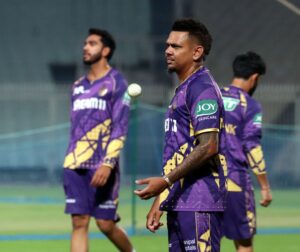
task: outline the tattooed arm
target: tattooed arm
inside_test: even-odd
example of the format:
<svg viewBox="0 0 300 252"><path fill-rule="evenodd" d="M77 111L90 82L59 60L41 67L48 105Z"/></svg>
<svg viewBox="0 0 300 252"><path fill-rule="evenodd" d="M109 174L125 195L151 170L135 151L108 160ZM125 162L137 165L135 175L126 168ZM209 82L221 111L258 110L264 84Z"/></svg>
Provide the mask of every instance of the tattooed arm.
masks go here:
<svg viewBox="0 0 300 252"><path fill-rule="evenodd" d="M187 175L202 166L210 159L218 153L218 132L208 132L198 135L197 139L199 143L189 155L185 159L179 166L170 173L167 176L170 182L173 183Z"/></svg>
<svg viewBox="0 0 300 252"><path fill-rule="evenodd" d="M199 135L197 137L198 144L188 156L184 160L184 161L168 174L167 179L160 177L154 177L138 180L136 183L140 185L147 184L145 188L141 190L135 190L135 194L144 199L148 199L158 195L173 183L180 179L185 177L187 174L191 173L202 166L214 156L218 153L218 132L207 132Z"/></svg>

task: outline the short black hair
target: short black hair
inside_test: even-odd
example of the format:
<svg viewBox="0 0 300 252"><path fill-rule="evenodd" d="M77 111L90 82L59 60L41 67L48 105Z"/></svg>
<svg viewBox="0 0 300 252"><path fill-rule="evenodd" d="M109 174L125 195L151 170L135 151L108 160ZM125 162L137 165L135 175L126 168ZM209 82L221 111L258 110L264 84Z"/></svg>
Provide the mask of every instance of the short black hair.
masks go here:
<svg viewBox="0 0 300 252"><path fill-rule="evenodd" d="M198 42L203 46L204 50L203 60L209 53L212 45L212 38L208 30L204 24L200 22L190 18L186 18L188 19L179 19L175 21L172 27L172 31L181 31L188 32L190 36L192 36L197 39Z"/></svg>
<svg viewBox="0 0 300 252"><path fill-rule="evenodd" d="M265 63L261 57L261 56L254 52L250 51L246 53L236 56L234 60L232 65L233 69L234 77L239 78L248 79L251 75L255 74L264 75L266 71L266 67Z"/></svg>
<svg viewBox="0 0 300 252"><path fill-rule="evenodd" d="M112 58L114 51L116 47L116 44L114 39L110 33L105 30L94 28L90 28L89 31L89 35L97 35L101 37L101 41L103 44L105 46L110 48L110 52L107 57L108 61L109 60Z"/></svg>

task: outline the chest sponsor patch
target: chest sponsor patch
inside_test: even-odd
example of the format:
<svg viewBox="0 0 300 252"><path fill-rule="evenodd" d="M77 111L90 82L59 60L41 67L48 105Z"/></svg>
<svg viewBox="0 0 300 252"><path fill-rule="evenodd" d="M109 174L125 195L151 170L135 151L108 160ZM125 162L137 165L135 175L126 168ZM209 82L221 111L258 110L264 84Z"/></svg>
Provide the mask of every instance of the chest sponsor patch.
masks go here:
<svg viewBox="0 0 300 252"><path fill-rule="evenodd" d="M229 97L222 97L224 105L225 112L226 111L231 111L235 110L235 109L240 102L240 100L238 99L233 98Z"/></svg>
<svg viewBox="0 0 300 252"><path fill-rule="evenodd" d="M197 117L211 115L215 114L218 110L218 105L216 100L201 100L201 102L200 100L196 106L195 112L195 116Z"/></svg>

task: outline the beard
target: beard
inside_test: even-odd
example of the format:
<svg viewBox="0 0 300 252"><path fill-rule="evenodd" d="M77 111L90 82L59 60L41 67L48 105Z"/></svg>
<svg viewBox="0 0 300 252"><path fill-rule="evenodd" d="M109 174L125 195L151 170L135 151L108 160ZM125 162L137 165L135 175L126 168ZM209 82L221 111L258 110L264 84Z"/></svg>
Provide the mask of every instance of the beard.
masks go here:
<svg viewBox="0 0 300 252"><path fill-rule="evenodd" d="M83 59L83 62L84 64L89 66L94 64L95 63L96 63L102 59L102 49L100 52L92 56L88 59L87 60Z"/></svg>
<svg viewBox="0 0 300 252"><path fill-rule="evenodd" d="M167 69L168 73L172 73L176 72L175 68L169 68Z"/></svg>
<svg viewBox="0 0 300 252"><path fill-rule="evenodd" d="M176 67L172 66L169 67L168 65L167 68L168 73L172 73L177 72Z"/></svg>
<svg viewBox="0 0 300 252"><path fill-rule="evenodd" d="M254 93L257 87L257 83L256 82L253 88L249 90L248 94L251 96L253 96Z"/></svg>

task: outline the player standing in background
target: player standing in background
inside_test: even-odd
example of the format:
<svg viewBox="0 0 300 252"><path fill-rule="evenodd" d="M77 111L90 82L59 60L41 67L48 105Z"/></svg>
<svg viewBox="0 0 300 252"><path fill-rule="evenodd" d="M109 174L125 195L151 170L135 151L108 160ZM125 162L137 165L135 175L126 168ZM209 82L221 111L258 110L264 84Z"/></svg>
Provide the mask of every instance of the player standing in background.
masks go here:
<svg viewBox="0 0 300 252"><path fill-rule="evenodd" d="M83 48L83 62L90 67L87 75L75 82L72 89L71 108L71 120L70 139L64 163L64 186L66 198L66 205L65 212L72 215L72 229L71 252L88 252L88 230L90 218L94 217L99 228L113 243L121 251L132 252L133 248L124 231L115 224L119 219L116 212L118 204L118 195L120 183L119 155L124 143L128 128L129 108L130 99L127 93L127 82L121 74L110 66L108 62L112 56L115 48L115 41L107 31L96 29L90 29Z"/></svg>
<svg viewBox="0 0 300 252"><path fill-rule="evenodd" d="M262 112L260 104L251 97L253 94L258 84L259 77L265 73L266 69L265 64L260 56L253 52L248 53L237 56L233 63L234 78L231 85L222 89L223 98L225 110L225 125L228 149L229 153L228 180L228 194L226 208L224 215L223 231L225 236L230 239L234 240L235 247L238 252L249 252L253 251L253 237L256 231L256 223L255 204L253 188L250 175L248 171L249 166L257 177L261 190L261 198L260 205L266 207L272 202L271 190L267 177L262 149L260 141L262 134L261 128L262 120Z"/></svg>
<svg viewBox="0 0 300 252"><path fill-rule="evenodd" d="M220 250L221 226L221 218L224 207L225 180L221 163L226 166L226 162L222 153L224 146L225 132L221 125L224 114L221 92L207 68L203 66L203 62L210 51L212 39L207 29L202 23L189 19L175 21L166 43L167 47L165 53L169 72L175 72L179 78L180 84L176 90L165 117L165 144L163 156L163 177L155 177L138 180L137 185L148 184L144 189L134 191L140 198L147 199L157 196L147 216L146 226L150 231L154 232L163 224L159 222L163 211L167 211L167 221L169 245L169 250L174 252L183 251L210 251L215 252Z"/></svg>

